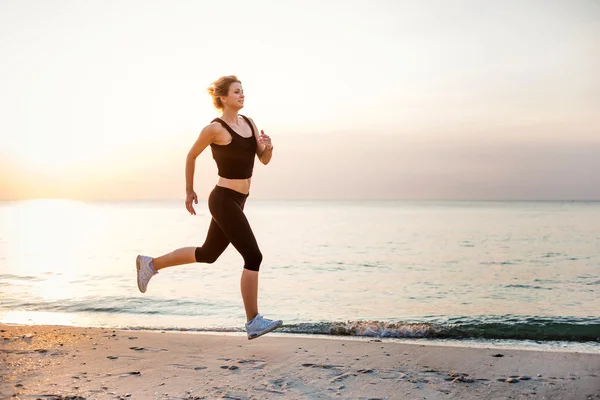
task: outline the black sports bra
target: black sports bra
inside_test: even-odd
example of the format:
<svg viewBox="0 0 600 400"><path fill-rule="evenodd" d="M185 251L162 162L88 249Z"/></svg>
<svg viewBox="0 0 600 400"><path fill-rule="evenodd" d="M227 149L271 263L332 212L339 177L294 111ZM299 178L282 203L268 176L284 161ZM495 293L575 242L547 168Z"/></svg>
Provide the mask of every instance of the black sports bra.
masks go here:
<svg viewBox="0 0 600 400"><path fill-rule="evenodd" d="M251 177L252 175L257 145L254 129L252 124L246 116L241 115L250 127L252 132L252 136L247 138L241 136L232 129L226 122L219 118L215 118L212 122L219 122L231 134L232 138L231 142L226 145L219 145L211 142L211 148L214 160L216 161L219 176L230 179L246 179Z"/></svg>

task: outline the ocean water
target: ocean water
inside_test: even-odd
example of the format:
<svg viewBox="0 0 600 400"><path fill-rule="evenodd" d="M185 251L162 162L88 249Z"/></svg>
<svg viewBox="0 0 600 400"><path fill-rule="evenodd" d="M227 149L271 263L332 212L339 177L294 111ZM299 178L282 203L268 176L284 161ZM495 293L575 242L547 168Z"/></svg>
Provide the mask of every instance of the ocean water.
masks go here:
<svg viewBox="0 0 600 400"><path fill-rule="evenodd" d="M264 316L284 319L283 334L338 335L443 340L506 340L563 345L573 343L593 351L600 351L600 202L446 202L376 201L267 201L248 198L246 212L264 256L260 279L259 306ZM193 264L165 269L153 278L145 295L138 292L134 260L138 253L157 256L181 247L202 245L211 218L205 201L198 202L196 216L189 216L182 201L86 202L65 200L0 201L0 323L91 326L138 329L241 332L245 318L239 287L243 260L231 245L215 264Z"/></svg>

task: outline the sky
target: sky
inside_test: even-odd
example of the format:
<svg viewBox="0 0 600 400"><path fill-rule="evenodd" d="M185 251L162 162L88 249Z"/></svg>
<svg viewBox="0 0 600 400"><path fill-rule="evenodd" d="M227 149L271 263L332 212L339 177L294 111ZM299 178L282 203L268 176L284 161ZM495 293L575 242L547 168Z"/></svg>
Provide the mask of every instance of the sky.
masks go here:
<svg viewBox="0 0 600 400"><path fill-rule="evenodd" d="M0 199L58 198L81 199L183 199L185 195L184 158L203 127L219 115L205 89L221 75L236 74L241 80L247 98L242 113L249 116L272 138L275 153L269 166L256 163L250 195L264 199L600 200L600 0L520 0L326 1L122 1L0 0ZM200 199L206 198L218 179L209 148L196 161L195 189Z"/></svg>

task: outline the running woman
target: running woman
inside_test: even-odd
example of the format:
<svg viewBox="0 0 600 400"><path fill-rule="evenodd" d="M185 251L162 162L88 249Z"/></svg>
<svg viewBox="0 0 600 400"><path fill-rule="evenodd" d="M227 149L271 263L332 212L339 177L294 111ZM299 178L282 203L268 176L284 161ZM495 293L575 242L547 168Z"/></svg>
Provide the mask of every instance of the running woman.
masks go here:
<svg viewBox="0 0 600 400"><path fill-rule="evenodd" d="M196 158L210 145L218 170L218 180L208 199L208 207L212 217L204 244L200 247L183 247L156 258L138 254L136 261L138 289L145 294L150 279L164 268L191 263L214 263L231 243L243 257L244 265L241 277L241 292L247 319L245 326L248 339L254 339L282 326L282 321L263 318L258 310L258 292L259 270L263 257L249 223L244 213L244 206L249 194L255 156L265 165L270 162L273 152L273 146L269 136L258 130L253 120L238 113L244 106L244 94L241 82L236 76L223 76L212 83L208 89L215 107L222 115L203 128L198 138L187 155L185 171L186 183L186 195L185 206L190 214L196 215L193 204L199 202L193 187Z"/></svg>

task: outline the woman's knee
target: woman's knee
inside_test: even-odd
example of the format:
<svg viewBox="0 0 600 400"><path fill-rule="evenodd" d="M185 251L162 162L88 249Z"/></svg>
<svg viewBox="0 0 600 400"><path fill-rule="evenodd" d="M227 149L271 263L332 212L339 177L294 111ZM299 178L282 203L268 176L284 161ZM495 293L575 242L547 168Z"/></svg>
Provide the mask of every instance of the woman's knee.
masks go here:
<svg viewBox="0 0 600 400"><path fill-rule="evenodd" d="M244 255L244 259L245 263L244 268L253 271L259 271L261 263L262 263L263 257L262 253L258 250L251 253Z"/></svg>
<svg viewBox="0 0 600 400"><path fill-rule="evenodd" d="M206 263L211 264L215 262L218 258L220 254L214 253L216 252L207 251L202 247L197 247L195 250L195 256L196 262L201 263Z"/></svg>

